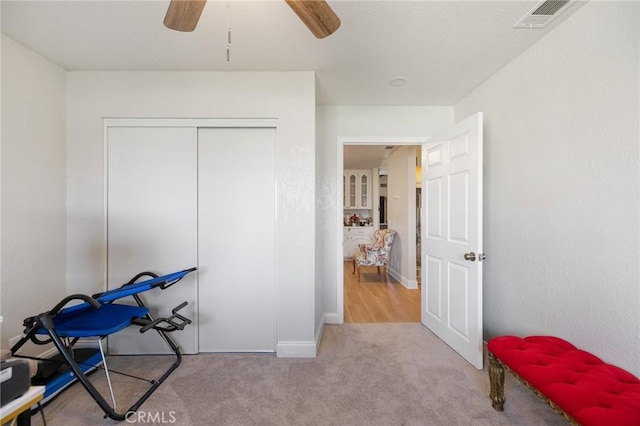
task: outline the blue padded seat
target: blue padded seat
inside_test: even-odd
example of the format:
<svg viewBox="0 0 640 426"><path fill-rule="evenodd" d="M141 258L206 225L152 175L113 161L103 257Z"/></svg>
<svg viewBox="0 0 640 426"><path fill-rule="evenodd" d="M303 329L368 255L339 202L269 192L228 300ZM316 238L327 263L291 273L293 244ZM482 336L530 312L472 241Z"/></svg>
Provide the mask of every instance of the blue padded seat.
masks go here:
<svg viewBox="0 0 640 426"><path fill-rule="evenodd" d="M144 317L149 311L148 307L133 306L121 304L109 303L102 305L99 309L94 308L88 304L82 304L77 306L85 305L83 309L79 309L73 306L61 312L53 317L55 332L61 337L80 337L103 336L109 335L121 330L131 325L132 319ZM48 334L47 330L41 328L35 333L40 334Z"/></svg>

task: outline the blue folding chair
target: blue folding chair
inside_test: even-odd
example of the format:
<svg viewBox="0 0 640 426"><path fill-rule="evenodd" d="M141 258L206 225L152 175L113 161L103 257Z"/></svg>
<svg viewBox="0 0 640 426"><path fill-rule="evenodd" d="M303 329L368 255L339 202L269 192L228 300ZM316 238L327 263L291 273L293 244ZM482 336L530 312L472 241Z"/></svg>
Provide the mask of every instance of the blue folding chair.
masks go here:
<svg viewBox="0 0 640 426"><path fill-rule="evenodd" d="M193 268L161 276L148 271L138 274L120 288L89 296L81 294L70 295L62 300L51 310L24 320L25 331L23 338L10 349L15 357L31 358L16 353L28 341L41 345L53 342L59 353L60 363L65 363L68 369L45 383L44 400L50 399L75 381L79 381L109 418L116 420L125 420L128 413L135 412L181 363L182 356L179 348L168 333L182 329L192 321L177 312L188 304L184 302L173 309L171 316L154 319L139 294L157 288L164 290L178 282L186 275L197 269ZM160 378L153 380L146 380L152 385L139 399L124 412L117 412L115 399L101 341L105 337L127 328L132 325L139 326L141 334L152 329L157 332L176 356L176 360ZM108 403L86 376L103 364L110 392L112 403ZM80 338L97 337L99 353L95 353L80 362L74 354L74 346ZM130 296L135 300L136 305L114 303L115 301ZM79 299L82 303L65 308L68 303ZM136 282L143 277L152 277L144 281ZM51 359L41 359L42 362L52 362Z"/></svg>

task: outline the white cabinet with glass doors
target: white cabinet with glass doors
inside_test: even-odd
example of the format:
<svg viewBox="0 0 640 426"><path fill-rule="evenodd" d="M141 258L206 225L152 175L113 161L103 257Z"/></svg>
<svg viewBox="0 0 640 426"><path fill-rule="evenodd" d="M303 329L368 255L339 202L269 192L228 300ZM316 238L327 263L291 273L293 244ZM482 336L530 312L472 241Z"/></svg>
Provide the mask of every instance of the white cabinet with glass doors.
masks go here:
<svg viewBox="0 0 640 426"><path fill-rule="evenodd" d="M343 203L345 209L372 209L371 184L371 170L357 170L344 170L343 179Z"/></svg>

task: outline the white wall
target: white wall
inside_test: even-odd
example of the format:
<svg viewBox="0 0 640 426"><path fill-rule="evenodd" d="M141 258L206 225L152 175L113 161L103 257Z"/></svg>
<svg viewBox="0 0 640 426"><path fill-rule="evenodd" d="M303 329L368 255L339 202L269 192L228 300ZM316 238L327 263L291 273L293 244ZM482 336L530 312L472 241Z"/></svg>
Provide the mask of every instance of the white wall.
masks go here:
<svg viewBox="0 0 640 426"><path fill-rule="evenodd" d="M1 42L2 60L2 80L1 183L1 254L2 264L0 280L2 327L2 348L8 348L8 339L22 333L22 319L50 309L66 295L66 121L66 74L64 70L2 34Z"/></svg>
<svg viewBox="0 0 640 426"><path fill-rule="evenodd" d="M484 246L488 257L484 265L484 298L485 338L510 333L519 335L548 334L563 337L611 362L640 375L640 348L639 205L639 2L590 2L456 105L456 121L483 110L485 119L485 199Z"/></svg>
<svg viewBox="0 0 640 426"><path fill-rule="evenodd" d="M314 285L315 239L314 231L315 167L315 85L313 72L272 73L174 72L70 72L68 76L68 194L69 198L68 233L69 255L68 262L69 292L92 293L105 288L104 150L103 117L206 118L278 118L276 149L277 211L276 246L277 324L277 350L279 356L315 356L314 323L315 289ZM247 240L247 260L250 261L251 242ZM257 223L250 226L259 226L259 206L256 206Z"/></svg>
<svg viewBox="0 0 640 426"><path fill-rule="evenodd" d="M388 196L387 200L388 206L388 228L396 231L391 253L389 273L407 288L418 288L416 278L416 231L415 178L416 150L415 146L402 146L391 153L388 159Z"/></svg>
<svg viewBox="0 0 640 426"><path fill-rule="evenodd" d="M338 222L338 218L342 216L342 200L338 198L338 177L342 172L337 166L339 146L337 141L339 137L392 138L428 137L453 124L453 107L369 107L347 106L319 106L316 111L317 119L316 150L316 275L317 294L323 294L323 299L316 302L316 326L320 324L323 318L332 323L338 321L342 307L338 307L338 288L342 288L342 276L338 277L338 268L342 266L342 251L341 247L342 221Z"/></svg>

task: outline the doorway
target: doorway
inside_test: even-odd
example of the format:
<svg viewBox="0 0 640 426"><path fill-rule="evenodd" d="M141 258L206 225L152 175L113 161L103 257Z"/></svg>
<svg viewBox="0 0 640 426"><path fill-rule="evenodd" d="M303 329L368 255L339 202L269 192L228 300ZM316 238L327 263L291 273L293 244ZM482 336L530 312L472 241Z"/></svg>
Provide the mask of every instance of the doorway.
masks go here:
<svg viewBox="0 0 640 426"><path fill-rule="evenodd" d="M353 144L369 145L375 143L414 145L422 145L423 162L427 167L421 177L423 189L422 198L425 211L422 233L422 265L426 267L425 276L421 291L421 322L479 370L483 368L482 315L482 262L485 258L482 241L482 207L483 113L479 112L444 130L437 138L410 138L403 143L385 137L374 141L370 138L337 138L337 181L342 182L344 160L343 151L344 145ZM342 277L344 272L343 253L338 249L337 305L339 322L344 323L344 287ZM339 224L342 216L342 187L338 184L336 210ZM407 255L410 260L415 253Z"/></svg>
<svg viewBox="0 0 640 426"><path fill-rule="evenodd" d="M419 312L412 314L414 307L420 308L420 290L417 284L417 262L416 213L416 193L414 186L411 192L387 194L385 200L387 226L398 232L394 244L394 250L388 276L378 275L375 267L363 274L361 282L357 282L352 271L352 265L342 243L338 249L337 284L338 312L341 322L395 322L420 321ZM418 137L414 138L346 138L338 138L337 160L338 180L338 241L344 243L344 198L345 194L343 170L352 166L345 164L345 147L351 146L370 147L397 147L409 151L411 146L421 145L427 138ZM375 227L385 227L379 214L380 200L379 194L373 193L372 217ZM402 177L415 183L416 171L415 154L413 160L405 164ZM374 185L379 185L379 166L371 167ZM393 209L401 202L404 207L402 213L394 218Z"/></svg>

